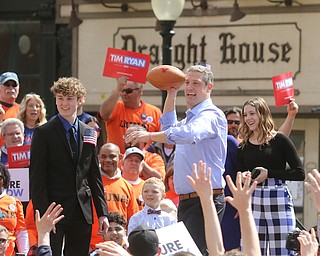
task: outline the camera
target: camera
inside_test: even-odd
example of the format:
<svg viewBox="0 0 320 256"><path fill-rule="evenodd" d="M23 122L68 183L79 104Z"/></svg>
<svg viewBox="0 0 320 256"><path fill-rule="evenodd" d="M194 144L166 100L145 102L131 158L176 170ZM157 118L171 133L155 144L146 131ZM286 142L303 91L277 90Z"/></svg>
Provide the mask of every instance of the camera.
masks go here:
<svg viewBox="0 0 320 256"><path fill-rule="evenodd" d="M253 179L257 178L260 174L261 173L260 169L254 168L251 172L251 178Z"/></svg>
<svg viewBox="0 0 320 256"><path fill-rule="evenodd" d="M296 228L288 233L286 241L286 249L289 250L296 251L300 251L300 244L297 238L300 235L301 231L299 228Z"/></svg>

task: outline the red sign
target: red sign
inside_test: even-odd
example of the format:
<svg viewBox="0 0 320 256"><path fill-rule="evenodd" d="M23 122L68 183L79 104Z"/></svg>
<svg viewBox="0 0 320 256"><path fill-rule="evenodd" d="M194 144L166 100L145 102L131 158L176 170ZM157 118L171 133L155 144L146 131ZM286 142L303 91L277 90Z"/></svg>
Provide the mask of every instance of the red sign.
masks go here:
<svg viewBox="0 0 320 256"><path fill-rule="evenodd" d="M279 107L290 103L290 99L294 99L294 90L293 83L292 74L293 73L289 72L287 73L272 77L273 87L274 91L275 103L276 107Z"/></svg>
<svg viewBox="0 0 320 256"><path fill-rule="evenodd" d="M127 76L130 81L142 83L146 83L146 74L147 74L150 61L150 55L142 54L140 53L123 50L112 48L108 48L104 67L103 76L111 77L114 78L118 78L122 76Z"/></svg>
<svg viewBox="0 0 320 256"><path fill-rule="evenodd" d="M30 145L25 145L21 146L11 147L7 148L8 158L8 162L9 168L19 168L26 167L30 165Z"/></svg>

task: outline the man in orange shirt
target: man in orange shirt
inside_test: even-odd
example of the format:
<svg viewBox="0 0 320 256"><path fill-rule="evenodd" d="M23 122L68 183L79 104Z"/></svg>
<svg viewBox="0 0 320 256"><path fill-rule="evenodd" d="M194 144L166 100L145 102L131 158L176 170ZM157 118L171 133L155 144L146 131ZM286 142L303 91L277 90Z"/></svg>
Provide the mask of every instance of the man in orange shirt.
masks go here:
<svg viewBox="0 0 320 256"><path fill-rule="evenodd" d="M120 150L118 146L112 143L105 143L100 149L99 153L98 158L100 165L100 170L105 193L104 196L108 206L108 210L112 212L119 212L128 221L132 215L139 211L138 205L135 197L132 185L128 182L121 176L121 172L118 166L119 162L121 158ZM103 242L102 237L97 235L98 231L98 220L96 215L94 213L94 223L92 227L92 231L90 247L94 248L97 243ZM143 160L143 153L139 150L141 152L140 156Z"/></svg>
<svg viewBox="0 0 320 256"><path fill-rule="evenodd" d="M19 110L20 105L19 104L15 102L18 96L19 92L19 80L17 74L13 72L6 72L0 75L0 123L9 118L16 118ZM0 137L0 145L1 147L4 143L1 134Z"/></svg>
<svg viewBox="0 0 320 256"><path fill-rule="evenodd" d="M117 79L117 87L108 98L104 101L100 107L100 115L102 119L106 121L106 125L108 141L118 145L122 154L125 152L123 136L128 128L131 124L136 124L140 126L145 127L147 131L151 132L160 131L160 125L159 120L161 113L160 109L150 104L146 103L141 100L142 92L142 85L135 82L129 81L127 77L123 76ZM118 100L121 95L122 102Z"/></svg>
<svg viewBox="0 0 320 256"><path fill-rule="evenodd" d="M163 160L161 156L156 153L153 153L149 152L145 149L146 147L146 143L142 142L140 142L135 145L129 144L124 144L126 149L127 149L133 146L139 148L144 154L144 160L142 163L142 170L140 174L140 177L144 180L145 180L151 177L155 177L164 180L165 176L165 165ZM138 125L132 125L127 129L126 134L129 134L134 131L145 131L147 130L143 127Z"/></svg>
<svg viewBox="0 0 320 256"><path fill-rule="evenodd" d="M139 210L143 209L143 202L141 194L144 182L145 181L140 178L140 174L142 170L143 161L143 157L141 157L143 153L139 148L135 147L131 147L126 150L126 151L123 162L122 163L122 177L127 180L130 184L132 184L134 191L134 195L139 206Z"/></svg>

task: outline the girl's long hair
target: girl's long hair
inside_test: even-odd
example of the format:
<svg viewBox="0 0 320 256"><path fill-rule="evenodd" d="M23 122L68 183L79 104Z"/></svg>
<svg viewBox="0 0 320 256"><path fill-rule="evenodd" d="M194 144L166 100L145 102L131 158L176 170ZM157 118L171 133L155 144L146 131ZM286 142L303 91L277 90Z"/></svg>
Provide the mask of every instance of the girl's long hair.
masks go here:
<svg viewBox="0 0 320 256"><path fill-rule="evenodd" d="M257 139L258 139L258 141L262 142L261 145L269 143L270 137L274 136L275 128L270 109L264 99L260 97L255 97L245 102L242 108L240 121L239 132L240 138L243 140L240 144L241 149L249 140L249 139L253 133L253 131L251 131L247 125L244 120L244 107L247 105L253 106L256 110L257 114L259 118L258 131L259 135Z"/></svg>

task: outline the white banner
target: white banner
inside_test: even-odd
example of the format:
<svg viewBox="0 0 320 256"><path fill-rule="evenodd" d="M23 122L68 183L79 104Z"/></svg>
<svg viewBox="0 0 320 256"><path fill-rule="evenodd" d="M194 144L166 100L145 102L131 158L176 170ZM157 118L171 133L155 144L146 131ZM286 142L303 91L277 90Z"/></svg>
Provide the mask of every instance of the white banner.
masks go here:
<svg viewBox="0 0 320 256"><path fill-rule="evenodd" d="M202 255L196 245L188 231L185 226L183 222L179 222L177 223L160 229L156 229L157 234L159 239L161 250L161 255L171 256L178 252L190 252L197 256L201 256Z"/></svg>
<svg viewBox="0 0 320 256"><path fill-rule="evenodd" d="M11 176L11 180L7 192L8 195L13 196L17 198L22 202L28 202L29 200L29 168L8 168L9 172Z"/></svg>

